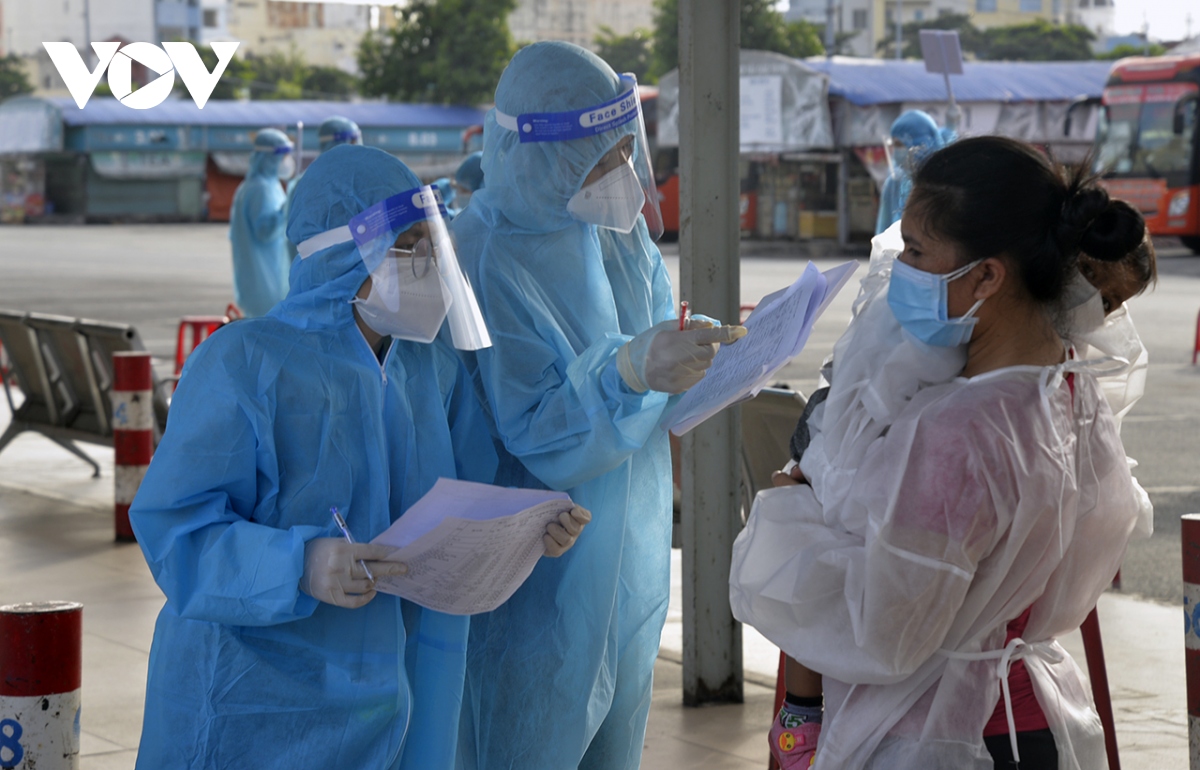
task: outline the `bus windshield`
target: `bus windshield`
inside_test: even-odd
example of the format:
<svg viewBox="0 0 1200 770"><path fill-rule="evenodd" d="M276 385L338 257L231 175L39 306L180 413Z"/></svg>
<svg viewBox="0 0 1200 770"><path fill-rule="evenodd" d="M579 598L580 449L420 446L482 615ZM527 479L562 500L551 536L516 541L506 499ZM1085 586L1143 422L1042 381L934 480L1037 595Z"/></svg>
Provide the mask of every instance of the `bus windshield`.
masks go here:
<svg viewBox="0 0 1200 770"><path fill-rule="evenodd" d="M1197 86L1185 82L1144 86L1120 86L1106 89L1097 134L1093 171L1113 177L1165 178L1169 186L1182 186L1190 183L1197 112ZM1180 122L1183 129L1181 133L1174 132Z"/></svg>

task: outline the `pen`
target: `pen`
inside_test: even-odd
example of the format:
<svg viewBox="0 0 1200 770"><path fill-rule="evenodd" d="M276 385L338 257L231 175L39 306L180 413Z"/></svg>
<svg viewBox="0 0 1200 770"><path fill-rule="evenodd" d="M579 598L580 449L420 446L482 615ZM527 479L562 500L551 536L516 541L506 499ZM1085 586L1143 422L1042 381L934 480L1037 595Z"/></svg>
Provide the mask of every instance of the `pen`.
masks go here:
<svg viewBox="0 0 1200 770"><path fill-rule="evenodd" d="M352 544L355 542L350 532L344 519L338 510L336 506L330 508L335 523L342 533L347 541ZM374 578L364 561L360 559L359 562L368 578L373 582Z"/></svg>
<svg viewBox="0 0 1200 770"><path fill-rule="evenodd" d="M685 331L689 305L688 301L684 300L680 302L679 322L679 331Z"/></svg>

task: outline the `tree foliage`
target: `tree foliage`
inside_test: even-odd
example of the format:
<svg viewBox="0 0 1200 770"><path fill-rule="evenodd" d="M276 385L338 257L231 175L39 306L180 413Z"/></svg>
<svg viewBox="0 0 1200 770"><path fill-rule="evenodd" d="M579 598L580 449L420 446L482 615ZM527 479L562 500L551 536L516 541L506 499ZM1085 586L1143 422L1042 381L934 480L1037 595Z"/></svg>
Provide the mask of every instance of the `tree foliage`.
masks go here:
<svg viewBox="0 0 1200 770"><path fill-rule="evenodd" d="M905 24L902 29L903 58L921 58L919 35L922 29L954 30L959 32L960 44L964 54L983 60L1047 61L1054 60L1085 60L1093 58L1091 43L1096 37L1089 29L1080 25L1060 25L1041 20L1010 26L995 27L985 30L976 29L966 14L946 14L935 19ZM891 38L879 41L876 48L887 57L894 56L895 40Z"/></svg>
<svg viewBox="0 0 1200 770"><path fill-rule="evenodd" d="M335 67L308 65L300 52L294 48L287 53L275 52L259 56L233 57L211 95L215 99L239 99L264 100L297 99L347 100L358 91L358 78ZM198 51L205 66L211 71L217 62L217 56L209 46L197 46ZM176 89L182 88L177 80Z"/></svg>
<svg viewBox="0 0 1200 770"><path fill-rule="evenodd" d="M611 27L601 26L594 40L597 55L604 59L617 73L634 72L640 83L651 82L647 77L652 65L652 38L650 31L638 29L627 35L617 35Z"/></svg>
<svg viewBox="0 0 1200 770"><path fill-rule="evenodd" d="M1166 49L1162 45L1155 43L1150 43L1148 46L1125 44L1118 45L1109 51L1097 54L1096 58L1106 60L1115 60L1132 56L1160 56L1166 54Z"/></svg>
<svg viewBox="0 0 1200 770"><path fill-rule="evenodd" d="M774 0L738 0L740 9L740 48L747 50L761 50L775 52L796 58L801 58L824 53L820 27L807 21L787 22L775 8ZM653 33L653 74L658 77L678 66L678 0L655 0L655 27Z"/></svg>
<svg viewBox="0 0 1200 770"><path fill-rule="evenodd" d="M983 58L994 60L1050 61L1055 60L1084 60L1093 58L1091 44L1096 38L1092 31L1082 25L1056 25L1044 20L1037 20L1023 24L989 29L984 32L986 45Z"/></svg>
<svg viewBox="0 0 1200 770"><path fill-rule="evenodd" d="M29 80L20 58L14 54L0 58L0 101L12 97L32 93L33 87Z"/></svg>
<svg viewBox="0 0 1200 770"><path fill-rule="evenodd" d="M362 92L369 96L384 96L398 101L475 104L491 100L501 73L514 52L514 46L507 24L507 17L515 7L516 0L412 0L402 9L397 9L397 25L390 30L365 35L358 52L358 62L362 77Z"/></svg>
<svg viewBox="0 0 1200 770"><path fill-rule="evenodd" d="M971 23L970 16L966 14L951 13L942 15L934 19L904 24L902 28L902 58L922 58L919 40L920 31L924 29L958 31L960 43L964 55L973 54L978 58L980 53L985 47L984 33ZM893 58L895 54L894 26L891 33L877 43L877 50L886 58Z"/></svg>

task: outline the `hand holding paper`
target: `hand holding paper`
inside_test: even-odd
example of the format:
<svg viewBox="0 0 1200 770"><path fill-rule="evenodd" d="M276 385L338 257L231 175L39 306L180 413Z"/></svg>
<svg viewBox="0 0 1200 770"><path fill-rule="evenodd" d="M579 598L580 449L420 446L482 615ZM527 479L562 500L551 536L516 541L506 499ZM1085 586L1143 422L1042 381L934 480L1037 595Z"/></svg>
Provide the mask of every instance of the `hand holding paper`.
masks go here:
<svg viewBox="0 0 1200 770"><path fill-rule="evenodd" d="M575 505L565 493L542 490L512 489L443 478L383 533L371 542L397 549L387 558L405 563L408 573L376 579L376 591L397 595L428 608L451 614L473 614L494 610L517 590L543 555L560 555L572 546L591 514Z"/></svg>
<svg viewBox="0 0 1200 770"><path fill-rule="evenodd" d="M757 394L776 372L802 351L815 322L857 268L857 262L849 262L822 273L810 262L795 283L785 289L765 297L745 323L746 337L736 345L721 347L704 377L685 393L663 422L675 435L681 435L728 406Z"/></svg>
<svg viewBox="0 0 1200 770"><path fill-rule="evenodd" d="M546 556L557 558L562 555L573 546L583 529L591 520L591 514L589 510L576 506L569 511L561 513L557 520L550 523L547 527L543 540Z"/></svg>

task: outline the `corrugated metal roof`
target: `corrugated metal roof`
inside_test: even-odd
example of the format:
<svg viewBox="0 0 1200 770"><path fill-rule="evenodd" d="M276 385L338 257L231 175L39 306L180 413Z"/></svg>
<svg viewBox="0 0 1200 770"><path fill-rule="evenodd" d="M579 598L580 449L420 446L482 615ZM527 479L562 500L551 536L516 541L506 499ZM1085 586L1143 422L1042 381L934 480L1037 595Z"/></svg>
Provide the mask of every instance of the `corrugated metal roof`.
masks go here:
<svg viewBox="0 0 1200 770"><path fill-rule="evenodd" d="M964 102L1066 101L1082 95L1097 96L1101 94L1112 63L1103 61L1058 62L988 62L964 62L964 74L949 76L956 100ZM903 61L842 57L810 57L804 62L830 76L829 94L860 106L890 103L945 101L946 93L943 75L926 73L923 61Z"/></svg>
<svg viewBox="0 0 1200 770"><path fill-rule="evenodd" d="M102 125L157 125L266 126L292 124L302 120L306 125L315 125L332 115L342 115L365 127L403 127L407 128L460 127L482 124L486 112L473 107L415 104L357 103L303 100L277 101L250 101L210 100L201 111L190 98L170 99L150 109L139 110L126 107L112 97L93 96L81 110L71 98L47 98L61 110L64 123L69 126Z"/></svg>

